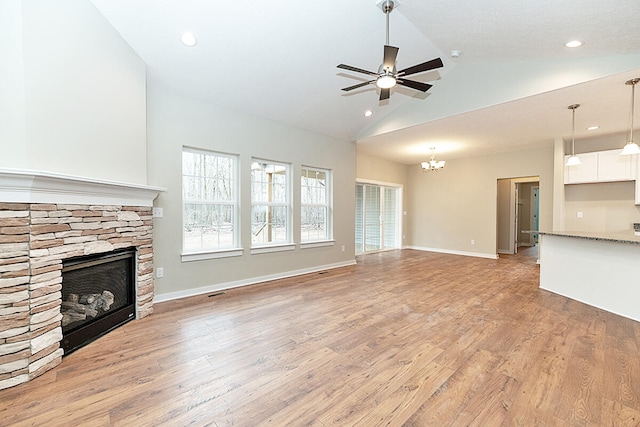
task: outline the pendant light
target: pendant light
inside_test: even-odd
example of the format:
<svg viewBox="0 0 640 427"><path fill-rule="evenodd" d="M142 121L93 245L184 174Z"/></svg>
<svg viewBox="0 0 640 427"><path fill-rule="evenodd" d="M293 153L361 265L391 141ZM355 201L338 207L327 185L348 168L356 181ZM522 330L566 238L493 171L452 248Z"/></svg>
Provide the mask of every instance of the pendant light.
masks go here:
<svg viewBox="0 0 640 427"><path fill-rule="evenodd" d="M575 154L575 111L581 104L573 104L567 107L568 109L572 110L572 136L571 155L566 162L566 166L574 166L582 164L580 160Z"/></svg>
<svg viewBox="0 0 640 427"><path fill-rule="evenodd" d="M625 82L626 85L630 85L632 88L631 102L630 123L629 137L628 141L620 154L625 155L640 154L640 147L633 140L634 113L634 108L635 86L640 80L640 78L635 78Z"/></svg>

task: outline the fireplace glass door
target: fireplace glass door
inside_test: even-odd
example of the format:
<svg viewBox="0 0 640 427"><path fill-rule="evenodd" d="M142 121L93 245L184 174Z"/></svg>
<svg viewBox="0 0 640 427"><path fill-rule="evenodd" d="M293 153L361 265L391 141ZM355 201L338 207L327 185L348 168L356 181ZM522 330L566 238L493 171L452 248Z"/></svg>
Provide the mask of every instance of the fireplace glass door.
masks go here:
<svg viewBox="0 0 640 427"><path fill-rule="evenodd" d="M64 261L62 273L62 302L61 306L63 337L62 345L66 354L92 341L118 326L135 317L135 248L75 258Z"/></svg>

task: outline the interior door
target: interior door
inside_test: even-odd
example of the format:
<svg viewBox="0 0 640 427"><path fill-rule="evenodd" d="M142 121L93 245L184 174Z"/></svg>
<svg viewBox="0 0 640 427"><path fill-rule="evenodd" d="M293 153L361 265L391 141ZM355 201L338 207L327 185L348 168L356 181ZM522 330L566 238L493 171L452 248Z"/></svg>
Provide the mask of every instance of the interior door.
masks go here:
<svg viewBox="0 0 640 427"><path fill-rule="evenodd" d="M531 193L531 211L532 209L531 217L532 221L531 226L531 230L539 231L539 187L533 187ZM531 242L533 246L538 244L538 233L532 233L531 238Z"/></svg>

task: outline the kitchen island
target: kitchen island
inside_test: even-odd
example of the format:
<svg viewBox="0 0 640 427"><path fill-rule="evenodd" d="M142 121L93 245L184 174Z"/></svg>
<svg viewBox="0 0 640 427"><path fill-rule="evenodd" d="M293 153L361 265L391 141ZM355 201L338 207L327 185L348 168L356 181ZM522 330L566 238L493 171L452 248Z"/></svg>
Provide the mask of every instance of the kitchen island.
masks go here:
<svg viewBox="0 0 640 427"><path fill-rule="evenodd" d="M630 230L610 233L576 232L537 232L540 236L540 288L547 290L640 322L640 237Z"/></svg>

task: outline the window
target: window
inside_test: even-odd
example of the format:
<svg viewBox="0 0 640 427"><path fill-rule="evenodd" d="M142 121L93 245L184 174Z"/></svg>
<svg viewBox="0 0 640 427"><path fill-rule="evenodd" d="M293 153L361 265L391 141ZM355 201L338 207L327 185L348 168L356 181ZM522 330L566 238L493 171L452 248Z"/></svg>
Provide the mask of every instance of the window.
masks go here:
<svg viewBox="0 0 640 427"><path fill-rule="evenodd" d="M330 171L307 167L303 167L301 173L301 242L319 241L331 239L331 188Z"/></svg>
<svg viewBox="0 0 640 427"><path fill-rule="evenodd" d="M184 148L182 156L183 220L183 252L187 253L213 251L238 248L238 187L237 170L238 160L237 156Z"/></svg>
<svg viewBox="0 0 640 427"><path fill-rule="evenodd" d="M252 210L251 214L252 246L273 245L291 243L291 231L290 178L289 165L254 159L251 168L251 190Z"/></svg>

